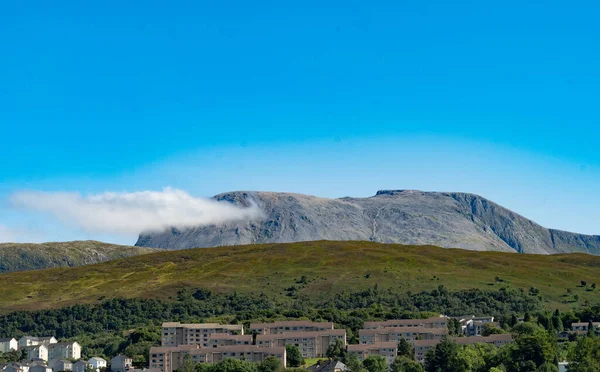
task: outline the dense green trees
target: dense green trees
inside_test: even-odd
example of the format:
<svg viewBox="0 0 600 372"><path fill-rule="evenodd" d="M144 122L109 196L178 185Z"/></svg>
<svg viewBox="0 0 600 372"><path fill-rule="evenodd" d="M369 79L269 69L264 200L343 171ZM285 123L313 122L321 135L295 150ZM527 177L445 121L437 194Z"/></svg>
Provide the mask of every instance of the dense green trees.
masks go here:
<svg viewBox="0 0 600 372"><path fill-rule="evenodd" d="M424 372L424 369L422 365L411 358L410 359L404 356L398 356L390 366L390 372Z"/></svg>
<svg viewBox="0 0 600 372"><path fill-rule="evenodd" d="M342 340L338 339L336 339L333 343L329 345L328 349L326 351L326 356L329 358L335 359L342 360L345 358L346 351L345 346Z"/></svg>
<svg viewBox="0 0 600 372"><path fill-rule="evenodd" d="M303 363L304 365L304 360L302 355L298 348L294 345L288 344L290 345L286 345L286 363L287 367L293 368L300 367Z"/></svg>
<svg viewBox="0 0 600 372"><path fill-rule="evenodd" d="M409 359L413 359L414 355L414 350L412 344L409 343L406 339L402 338L398 344L398 356L402 356L407 358Z"/></svg>
<svg viewBox="0 0 600 372"><path fill-rule="evenodd" d="M600 371L600 338L589 335L588 336L580 338L574 347L570 350L569 357L570 362L569 369L570 372L585 372Z"/></svg>
<svg viewBox="0 0 600 372"><path fill-rule="evenodd" d="M369 372L387 372L387 367L386 360L381 356L377 355L373 355L368 357L363 360L363 365L365 369Z"/></svg>

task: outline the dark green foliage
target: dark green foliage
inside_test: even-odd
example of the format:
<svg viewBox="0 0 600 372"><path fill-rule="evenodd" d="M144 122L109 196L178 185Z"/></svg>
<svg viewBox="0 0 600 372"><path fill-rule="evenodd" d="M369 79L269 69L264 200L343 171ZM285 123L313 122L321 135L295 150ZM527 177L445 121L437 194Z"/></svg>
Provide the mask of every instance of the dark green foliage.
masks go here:
<svg viewBox="0 0 600 372"><path fill-rule="evenodd" d="M363 360L363 364L364 368L369 372L387 372L387 367L385 359L381 356L377 355L372 355Z"/></svg>
<svg viewBox="0 0 600 372"><path fill-rule="evenodd" d="M294 345L289 344L287 345L286 346L286 364L288 368L292 368L299 367L304 363L304 360L302 355L298 348Z"/></svg>
<svg viewBox="0 0 600 372"><path fill-rule="evenodd" d="M258 365L258 372L276 372L281 369L282 369L281 364L281 362L276 357L270 356L266 358L265 358L263 362Z"/></svg>
<svg viewBox="0 0 600 372"><path fill-rule="evenodd" d="M390 372L424 372L423 366L419 363L410 358L398 356L390 366Z"/></svg>
<svg viewBox="0 0 600 372"><path fill-rule="evenodd" d="M403 357L410 358L408 359L413 359L414 355L414 351L413 347L406 339L402 338L398 344L398 356Z"/></svg>
<svg viewBox="0 0 600 372"><path fill-rule="evenodd" d="M469 371L469 366L465 359L460 357L462 347L455 342L444 336L439 344L435 346L435 348L430 349L426 357L426 372L465 372Z"/></svg>
<svg viewBox="0 0 600 372"><path fill-rule="evenodd" d="M326 352L326 356L329 358L335 359L342 360L345 358L345 352L346 354L344 343L340 339L336 339L332 344L330 344Z"/></svg>

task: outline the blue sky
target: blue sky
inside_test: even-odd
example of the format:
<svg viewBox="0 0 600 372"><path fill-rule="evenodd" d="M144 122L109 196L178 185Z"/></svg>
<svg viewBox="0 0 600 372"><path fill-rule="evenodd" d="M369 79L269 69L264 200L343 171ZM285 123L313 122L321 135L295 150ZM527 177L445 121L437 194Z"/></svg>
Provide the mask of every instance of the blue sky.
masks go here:
<svg viewBox="0 0 600 372"><path fill-rule="evenodd" d="M323 196L368 196L383 188L411 188L441 191L466 191L481 194L546 226L599 235L600 181L600 32L597 26L600 6L597 2L448 1L396 2L176 2L7 2L0 4L0 43L4 51L0 64L0 240L38 241L92 238L132 244L136 236L86 230L38 211L14 207L10 195L23 190L88 194L161 190L169 185L200 197L231 190L248 189L303 192Z"/></svg>

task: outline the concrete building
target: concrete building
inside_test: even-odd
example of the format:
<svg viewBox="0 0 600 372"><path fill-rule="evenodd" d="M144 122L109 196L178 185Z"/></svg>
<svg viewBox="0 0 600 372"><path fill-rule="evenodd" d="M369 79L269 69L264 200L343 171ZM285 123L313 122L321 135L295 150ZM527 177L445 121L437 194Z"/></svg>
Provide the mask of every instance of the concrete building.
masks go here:
<svg viewBox="0 0 600 372"><path fill-rule="evenodd" d="M132 358L129 357L121 354L114 357L110 360L111 367L111 371L114 372L123 372L131 368L132 368Z"/></svg>
<svg viewBox="0 0 600 372"><path fill-rule="evenodd" d="M44 344L48 344L57 343L57 342L56 338L52 336L46 337L45 337L24 336L19 339L18 344L18 348L22 348Z"/></svg>
<svg viewBox="0 0 600 372"><path fill-rule="evenodd" d="M199 348L195 345L184 345L177 347L154 347L150 349L150 369L160 370L162 372L172 372L180 368L186 355L190 355L191 359L196 363L217 363L223 360L232 358L252 362L261 362L269 356L273 356L279 359L283 368L286 366L285 362L286 356L285 347L264 348L260 348L254 345L245 345L225 346L214 348Z"/></svg>
<svg viewBox="0 0 600 372"><path fill-rule="evenodd" d="M329 329L324 331L318 331L294 332L275 334L260 334L256 336L255 344L259 347L284 347L287 345L295 345L300 351L304 358L315 358L324 356L329 346L337 340L342 341L343 345L346 345L346 329Z"/></svg>
<svg viewBox="0 0 600 372"><path fill-rule="evenodd" d="M435 347L440 341L438 340L416 340L413 345L414 349L414 356L416 361L423 364L427 353L430 349Z"/></svg>
<svg viewBox="0 0 600 372"><path fill-rule="evenodd" d="M439 340L444 335L448 334L448 329L446 328L405 327L391 327L389 328L365 329L359 330L359 340L360 344L375 344L383 342L398 342L402 339L412 343L417 340Z"/></svg>
<svg viewBox="0 0 600 372"><path fill-rule="evenodd" d="M29 367L29 372L53 372L52 368L49 367L45 364L35 362L37 363L32 363Z"/></svg>
<svg viewBox="0 0 600 372"><path fill-rule="evenodd" d="M433 317L425 319L400 319L390 320L375 322L365 322L362 329L394 328L399 327L403 328L408 327L437 328L447 328L448 324L448 318L444 316L437 317Z"/></svg>
<svg viewBox="0 0 600 372"><path fill-rule="evenodd" d="M44 344L39 344L41 345L36 345L24 347L19 349L25 350L27 355L27 360L32 361L40 360L44 361L48 361L48 347Z"/></svg>
<svg viewBox="0 0 600 372"><path fill-rule="evenodd" d="M380 342L382 343L372 344L348 345L347 350L348 353L353 353L357 354L358 358L361 362L370 356L377 355L382 356L386 360L386 364L389 366L391 365L397 356L398 352L398 344L395 342Z"/></svg>
<svg viewBox="0 0 600 372"><path fill-rule="evenodd" d="M100 357L93 357L88 360L88 364L93 368L96 370L107 367L107 361L104 359Z"/></svg>
<svg viewBox="0 0 600 372"><path fill-rule="evenodd" d="M86 360L80 360L72 364L72 371L75 372L86 372L87 369L89 365Z"/></svg>
<svg viewBox="0 0 600 372"><path fill-rule="evenodd" d="M14 338L1 338L0 341L0 352L5 353L6 353L17 350L19 346L18 341Z"/></svg>
<svg viewBox="0 0 600 372"><path fill-rule="evenodd" d="M208 340L211 335L217 334L244 335L243 325L223 325L215 323L193 324L182 324L178 322L168 322L162 324L162 340L161 345L167 347L175 347L183 345L198 345L204 347L208 347Z"/></svg>
<svg viewBox="0 0 600 372"><path fill-rule="evenodd" d="M278 321L280 322L266 323L250 323L250 332L261 335L278 334L296 332L309 332L333 330L335 326L330 322L295 321Z"/></svg>
<svg viewBox="0 0 600 372"><path fill-rule="evenodd" d="M68 359L72 359L76 360L81 358L81 346L76 342L62 342L58 343L53 343L48 345L48 357L50 360L63 358Z"/></svg>
<svg viewBox="0 0 600 372"><path fill-rule="evenodd" d="M244 345L252 345L253 341L252 335L240 335L218 334L211 334L208 339L208 343L207 347L211 347L213 348L225 346Z"/></svg>

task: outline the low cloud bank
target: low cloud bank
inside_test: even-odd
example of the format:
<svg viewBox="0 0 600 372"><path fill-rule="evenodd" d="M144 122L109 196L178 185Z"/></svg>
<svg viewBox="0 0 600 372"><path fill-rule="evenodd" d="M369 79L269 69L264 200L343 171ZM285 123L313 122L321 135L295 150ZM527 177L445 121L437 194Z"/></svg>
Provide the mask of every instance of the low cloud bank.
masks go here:
<svg viewBox="0 0 600 372"><path fill-rule="evenodd" d="M138 234L144 232L160 231L170 227L181 228L223 223L228 221L245 220L260 218L263 214L257 205L246 208L239 207L227 202L220 202L210 199L193 197L184 191L166 187L163 191L144 191L128 193L109 192L86 196L76 193L24 191L13 194L11 200L16 206L50 214L67 224L77 226L91 232L100 232L122 234Z"/></svg>

